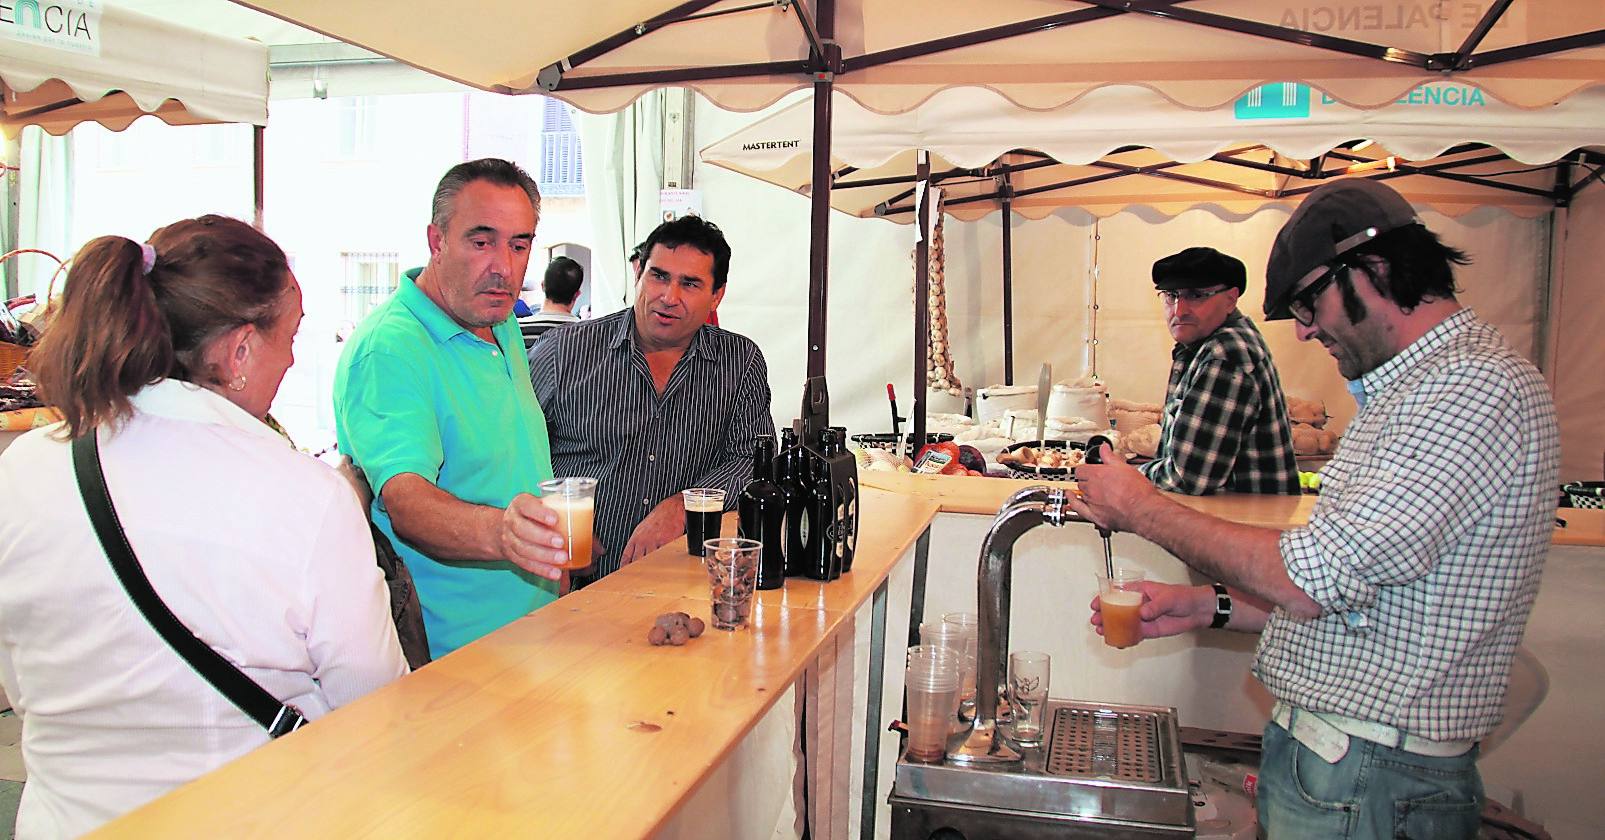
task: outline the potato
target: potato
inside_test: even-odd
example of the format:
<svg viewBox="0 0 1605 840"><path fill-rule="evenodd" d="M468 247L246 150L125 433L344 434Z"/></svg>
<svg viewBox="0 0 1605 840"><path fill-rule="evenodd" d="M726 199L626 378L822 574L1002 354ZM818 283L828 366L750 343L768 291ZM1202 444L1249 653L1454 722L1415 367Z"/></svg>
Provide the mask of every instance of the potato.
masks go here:
<svg viewBox="0 0 1605 840"><path fill-rule="evenodd" d="M682 646L686 644L690 637L689 629L684 625L677 625L669 632L668 639L670 645L677 646Z"/></svg>
<svg viewBox="0 0 1605 840"><path fill-rule="evenodd" d="M670 633L661 626L655 624L648 633L648 640L651 645L656 646L661 646L668 642Z"/></svg>
<svg viewBox="0 0 1605 840"><path fill-rule="evenodd" d="M692 617L689 621L688 628L690 637L695 638L700 636L704 631L706 626L704 621L698 617Z"/></svg>

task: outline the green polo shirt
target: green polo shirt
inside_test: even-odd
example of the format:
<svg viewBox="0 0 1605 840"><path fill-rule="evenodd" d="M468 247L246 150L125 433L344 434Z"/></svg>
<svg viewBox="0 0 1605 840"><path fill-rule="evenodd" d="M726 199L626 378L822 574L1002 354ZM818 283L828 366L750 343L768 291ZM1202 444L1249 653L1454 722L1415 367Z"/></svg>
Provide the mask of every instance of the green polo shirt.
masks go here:
<svg viewBox="0 0 1605 840"><path fill-rule="evenodd" d="M521 491L539 495L538 482L553 476L545 420L532 389L519 327L512 316L492 329L497 344L488 343L457 323L414 285L419 268L405 274L396 293L364 320L344 347L333 385L338 445L363 472L375 492L372 519L391 539L413 574L423 610L432 656L438 658L556 599L554 583L528 574L507 562L456 561L429 557L397 537L380 495L387 481L402 473L416 473L464 502L503 508Z"/></svg>

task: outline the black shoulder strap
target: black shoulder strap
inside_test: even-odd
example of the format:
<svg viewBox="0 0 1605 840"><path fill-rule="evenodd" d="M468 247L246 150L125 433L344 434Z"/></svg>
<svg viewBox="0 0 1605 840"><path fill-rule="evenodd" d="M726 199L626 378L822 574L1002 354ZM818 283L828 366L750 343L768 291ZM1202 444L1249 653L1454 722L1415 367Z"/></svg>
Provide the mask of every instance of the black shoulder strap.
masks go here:
<svg viewBox="0 0 1605 840"><path fill-rule="evenodd" d="M192 633L171 612L151 585L141 568L117 516L104 480L98 449L98 433L91 432L74 440L71 445L74 469L81 494L95 532L119 580L136 606L155 630L189 665L232 703L276 738L301 726L306 721L297 709L281 702Z"/></svg>

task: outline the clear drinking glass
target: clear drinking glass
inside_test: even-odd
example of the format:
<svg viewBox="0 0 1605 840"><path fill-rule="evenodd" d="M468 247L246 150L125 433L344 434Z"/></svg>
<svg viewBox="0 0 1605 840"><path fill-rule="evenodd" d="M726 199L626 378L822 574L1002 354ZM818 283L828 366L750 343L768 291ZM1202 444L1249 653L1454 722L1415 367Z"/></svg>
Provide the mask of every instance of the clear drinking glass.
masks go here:
<svg viewBox="0 0 1605 840"><path fill-rule="evenodd" d="M733 630L746 626L752 609L757 570L761 555L762 543L755 540L732 537L705 540L704 545L704 564L709 574L711 601L711 623L716 629Z"/></svg>
<svg viewBox="0 0 1605 840"><path fill-rule="evenodd" d="M1009 701L1012 711L1014 740L1022 746L1035 747L1042 743L1045 718L1045 704L1048 697L1050 678L1050 656L1044 652L1021 651L1010 654L1008 666Z"/></svg>
<svg viewBox="0 0 1605 840"><path fill-rule="evenodd" d="M721 525L726 493L721 488L692 488L681 491L685 513L688 553L700 557L704 556L705 543L709 540L719 538L721 534Z"/></svg>
<svg viewBox="0 0 1605 840"><path fill-rule="evenodd" d="M979 620L977 614L966 612L952 612L943 615L943 622L967 633L966 652L961 659L960 718L966 721L973 720L975 714L976 696L976 676Z"/></svg>

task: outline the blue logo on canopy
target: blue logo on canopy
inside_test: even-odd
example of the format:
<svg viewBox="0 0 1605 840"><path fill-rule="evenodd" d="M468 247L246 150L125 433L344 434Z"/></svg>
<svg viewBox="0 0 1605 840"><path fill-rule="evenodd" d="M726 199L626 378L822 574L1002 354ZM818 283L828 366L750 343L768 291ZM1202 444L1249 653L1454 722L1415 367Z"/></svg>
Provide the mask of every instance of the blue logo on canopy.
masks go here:
<svg viewBox="0 0 1605 840"><path fill-rule="evenodd" d="M1234 102L1234 117L1239 120L1307 118L1311 115L1311 92L1309 86L1298 83L1270 83L1254 88Z"/></svg>

